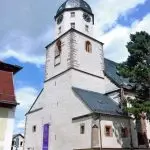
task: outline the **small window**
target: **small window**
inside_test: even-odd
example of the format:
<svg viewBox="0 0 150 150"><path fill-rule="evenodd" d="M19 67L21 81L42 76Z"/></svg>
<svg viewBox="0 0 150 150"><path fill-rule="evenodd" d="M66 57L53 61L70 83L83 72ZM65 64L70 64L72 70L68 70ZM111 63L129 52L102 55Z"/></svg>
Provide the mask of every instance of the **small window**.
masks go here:
<svg viewBox="0 0 150 150"><path fill-rule="evenodd" d="M80 134L84 134L85 132L85 125L83 124L81 125L80 126Z"/></svg>
<svg viewBox="0 0 150 150"><path fill-rule="evenodd" d="M36 132L36 128L35 124L32 128L32 131L35 132Z"/></svg>
<svg viewBox="0 0 150 150"><path fill-rule="evenodd" d="M58 34L62 33L61 32L61 27L59 27L58 30Z"/></svg>
<svg viewBox="0 0 150 150"><path fill-rule="evenodd" d="M122 138L124 138L128 137L128 128L124 127L126 128L121 128L121 134Z"/></svg>
<svg viewBox="0 0 150 150"><path fill-rule="evenodd" d="M88 32L89 32L89 26L87 25L85 25L85 31Z"/></svg>
<svg viewBox="0 0 150 150"><path fill-rule="evenodd" d="M105 126L105 136L110 137L112 137L113 136L112 131L112 127L110 126Z"/></svg>
<svg viewBox="0 0 150 150"><path fill-rule="evenodd" d="M71 12L71 17L75 17L75 12Z"/></svg>
<svg viewBox="0 0 150 150"><path fill-rule="evenodd" d="M71 23L71 28L75 28L75 23Z"/></svg>
<svg viewBox="0 0 150 150"><path fill-rule="evenodd" d="M88 41L87 40L85 44L86 52L91 53L92 53L92 46L90 42Z"/></svg>
<svg viewBox="0 0 150 150"><path fill-rule="evenodd" d="M23 146L23 142L20 142L20 146L22 147Z"/></svg>
<svg viewBox="0 0 150 150"><path fill-rule="evenodd" d="M60 56L61 52L61 47L62 43L61 45L61 40L58 40L56 43L56 44L55 57Z"/></svg>

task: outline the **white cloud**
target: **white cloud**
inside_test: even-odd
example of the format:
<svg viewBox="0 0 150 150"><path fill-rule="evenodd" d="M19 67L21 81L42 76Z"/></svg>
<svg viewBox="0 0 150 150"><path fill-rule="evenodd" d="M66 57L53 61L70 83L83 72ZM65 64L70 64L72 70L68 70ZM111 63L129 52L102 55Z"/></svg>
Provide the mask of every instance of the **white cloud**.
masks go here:
<svg viewBox="0 0 150 150"><path fill-rule="evenodd" d="M24 129L25 127L25 120L20 120L16 126L17 129Z"/></svg>
<svg viewBox="0 0 150 150"><path fill-rule="evenodd" d="M139 5L143 4L148 0L127 0L124 2L121 0L99 0L101 1L94 0L92 5L93 7L93 11L95 15L96 23L95 21L96 27L96 32L94 32L100 34L104 31L111 27L116 25L119 18L119 17L124 16L122 17L127 17L127 15L133 11L136 11L136 7ZM97 36L99 36L98 34ZM97 32L98 31L100 32Z"/></svg>
<svg viewBox="0 0 150 150"><path fill-rule="evenodd" d="M16 94L17 102L21 104L18 106L18 109L22 109L26 111L30 108L31 105L35 100L38 94L38 92L35 88L31 87L24 87L16 90Z"/></svg>
<svg viewBox="0 0 150 150"><path fill-rule="evenodd" d="M45 61L45 55L44 55L46 50L45 49L46 44L47 44L52 40L53 36L54 33L52 28L51 28L46 31L46 32L34 39L30 37L22 35L24 34L16 31L10 33L1 41L1 45L3 45L0 49L0 59L6 59L11 57L15 58L21 62L28 63L32 63L38 66L39 65L43 64Z"/></svg>
<svg viewBox="0 0 150 150"><path fill-rule="evenodd" d="M134 33L138 31L145 31L149 33L150 35L150 27L149 29L150 23L150 14L148 14L141 20L136 20L136 21L132 23L131 27L126 27L121 25L117 25L109 32L100 37L99 36L100 41L104 42L105 43L104 48L105 55L106 57L111 59L117 62L125 61L128 55L127 48L126 50L126 46L127 42L131 39L129 37L130 33Z"/></svg>
<svg viewBox="0 0 150 150"><path fill-rule="evenodd" d="M20 31L15 31L4 37L2 41L0 43L1 47L0 48L0 59L6 59L12 57L17 59L21 62L25 62L32 63L38 65L44 64L45 58L44 52L45 52L44 46L49 42L54 39L54 32L53 28L45 29L45 33L43 33L36 38L32 38L21 33L18 32ZM127 0L124 2L121 0L92 0L94 1L88 0L89 4L93 6L93 11L95 15L96 19L96 23L95 21L96 26L95 28L97 36L95 37L99 37L100 34L104 33L104 30L108 29L108 28L116 25L117 21L120 16L124 16L126 17L128 13L132 12L132 10L136 10L136 7L141 4L145 4L146 0ZM116 30L119 30L118 25ZM52 24L48 25L51 26Z"/></svg>

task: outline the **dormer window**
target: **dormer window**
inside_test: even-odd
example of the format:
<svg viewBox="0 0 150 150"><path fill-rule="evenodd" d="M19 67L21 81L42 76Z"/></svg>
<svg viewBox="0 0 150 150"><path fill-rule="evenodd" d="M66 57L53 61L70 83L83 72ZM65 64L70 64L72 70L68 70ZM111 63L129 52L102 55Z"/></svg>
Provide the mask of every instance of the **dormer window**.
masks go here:
<svg viewBox="0 0 150 150"><path fill-rule="evenodd" d="M75 30L75 23L71 23L71 28L74 28Z"/></svg>
<svg viewBox="0 0 150 150"><path fill-rule="evenodd" d="M75 17L75 12L71 12L71 16L72 18Z"/></svg>
<svg viewBox="0 0 150 150"><path fill-rule="evenodd" d="M90 42L88 41L86 41L85 46L86 52L91 53L92 53L92 46Z"/></svg>

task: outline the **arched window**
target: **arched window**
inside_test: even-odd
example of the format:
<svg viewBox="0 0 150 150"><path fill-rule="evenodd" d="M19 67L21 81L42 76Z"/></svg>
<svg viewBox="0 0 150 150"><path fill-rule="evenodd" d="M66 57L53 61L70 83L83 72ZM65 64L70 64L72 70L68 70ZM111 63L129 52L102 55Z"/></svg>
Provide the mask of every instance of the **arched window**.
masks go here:
<svg viewBox="0 0 150 150"><path fill-rule="evenodd" d="M90 42L88 41L87 40L85 44L86 52L92 53L92 46Z"/></svg>
<svg viewBox="0 0 150 150"><path fill-rule="evenodd" d="M55 57L60 56L61 52L61 41L59 39L56 43L56 44Z"/></svg>
<svg viewBox="0 0 150 150"><path fill-rule="evenodd" d="M61 62L61 54L62 48L62 44L61 40L58 40L56 43L55 53L55 57L54 66L56 66L60 64Z"/></svg>

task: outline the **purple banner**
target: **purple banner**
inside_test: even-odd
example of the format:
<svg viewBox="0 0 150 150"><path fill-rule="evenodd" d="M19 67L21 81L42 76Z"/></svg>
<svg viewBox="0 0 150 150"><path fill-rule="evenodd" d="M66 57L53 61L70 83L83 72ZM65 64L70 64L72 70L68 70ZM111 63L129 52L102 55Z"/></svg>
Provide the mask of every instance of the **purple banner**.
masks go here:
<svg viewBox="0 0 150 150"><path fill-rule="evenodd" d="M49 124L45 124L43 128L43 149L41 150L48 150L49 142Z"/></svg>

